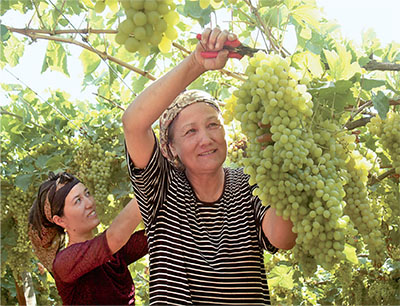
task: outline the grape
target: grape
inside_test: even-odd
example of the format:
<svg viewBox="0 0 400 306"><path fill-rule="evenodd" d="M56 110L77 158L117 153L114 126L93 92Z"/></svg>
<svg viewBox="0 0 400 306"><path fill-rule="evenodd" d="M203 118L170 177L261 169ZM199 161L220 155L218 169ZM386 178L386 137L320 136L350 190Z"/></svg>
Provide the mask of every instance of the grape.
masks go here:
<svg viewBox="0 0 400 306"><path fill-rule="evenodd" d="M133 37L129 37L125 42L125 48L130 52L135 52L139 49L140 43L137 39Z"/></svg>
<svg viewBox="0 0 400 306"><path fill-rule="evenodd" d="M140 11L138 12L136 12L133 17L133 20L136 26L142 26L146 24L147 22L147 17L145 13Z"/></svg>
<svg viewBox="0 0 400 306"><path fill-rule="evenodd" d="M132 20L130 19L125 19L119 26L119 30L124 33L129 35L130 34L132 33L135 28L135 26Z"/></svg>
<svg viewBox="0 0 400 306"><path fill-rule="evenodd" d="M94 7L95 12L98 13L102 13L105 9L105 1L97 1Z"/></svg>
<svg viewBox="0 0 400 306"><path fill-rule="evenodd" d="M129 36L129 35L123 32L118 32L115 37L115 41L119 44L121 45L125 43Z"/></svg>

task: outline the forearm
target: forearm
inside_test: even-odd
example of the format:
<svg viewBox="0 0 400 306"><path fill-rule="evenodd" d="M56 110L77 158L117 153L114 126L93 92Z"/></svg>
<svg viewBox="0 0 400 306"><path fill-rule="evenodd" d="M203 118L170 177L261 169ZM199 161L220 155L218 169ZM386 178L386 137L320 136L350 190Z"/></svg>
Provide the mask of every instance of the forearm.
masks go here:
<svg viewBox="0 0 400 306"><path fill-rule="evenodd" d="M107 229L106 234L107 240L109 247L113 254L123 247L129 239L133 232L139 224L142 219L136 199L132 199L122 210L118 215L113 221L109 228Z"/></svg>
<svg viewBox="0 0 400 306"><path fill-rule="evenodd" d="M292 232L293 223L289 220L284 220L281 216L277 216L275 208L269 208L266 213L263 220L262 226L264 233L270 242L272 244L276 247L282 249L291 249L295 245L295 241L297 236L296 234Z"/></svg>
<svg viewBox="0 0 400 306"><path fill-rule="evenodd" d="M138 127L148 129L160 116L163 112L172 102L187 86L201 75L205 70L202 66L197 63L193 54L191 54L182 61L181 63L148 87L139 95L135 99L129 106L124 113L122 120L123 120L125 130L132 128L136 132L138 132Z"/></svg>

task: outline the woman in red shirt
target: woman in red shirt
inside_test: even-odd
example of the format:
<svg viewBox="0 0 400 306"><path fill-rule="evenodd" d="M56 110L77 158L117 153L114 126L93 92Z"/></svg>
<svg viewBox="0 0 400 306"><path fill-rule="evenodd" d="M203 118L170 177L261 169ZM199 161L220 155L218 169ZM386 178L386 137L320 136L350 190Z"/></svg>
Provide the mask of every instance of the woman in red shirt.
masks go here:
<svg viewBox="0 0 400 306"><path fill-rule="evenodd" d="M48 180L41 184L37 197L30 211L29 220L29 235L35 252L41 262L54 277L58 291L64 305L133 305L135 301L135 287L127 266L148 253L147 238L143 231L133 232L141 220L141 215L135 198L130 201L113 221L109 228L99 235L95 236L94 231L100 222L96 212L96 204L93 197L85 186L75 177L65 172L57 174L50 173ZM68 246L64 244L65 232L68 236Z"/></svg>

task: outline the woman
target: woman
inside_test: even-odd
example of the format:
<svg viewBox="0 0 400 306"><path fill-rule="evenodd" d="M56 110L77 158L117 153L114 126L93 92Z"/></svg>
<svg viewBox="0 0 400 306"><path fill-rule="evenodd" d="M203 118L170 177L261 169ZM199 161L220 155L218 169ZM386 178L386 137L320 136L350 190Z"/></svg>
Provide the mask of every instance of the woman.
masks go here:
<svg viewBox="0 0 400 306"><path fill-rule="evenodd" d="M59 294L64 305L133 305L135 301L135 288L127 266L131 263L144 256L148 251L146 237L143 231L133 232L142 219L136 200L132 199L123 209L115 219L107 230L95 237L94 231L100 222L96 212L96 204L93 197L85 186L75 177L65 172L55 175L51 172L48 180L41 184L37 197L30 211L29 220L29 235L35 252L41 262L50 272L54 277ZM68 245L64 249L64 231L68 236Z"/></svg>
<svg viewBox="0 0 400 306"><path fill-rule="evenodd" d="M257 305L269 303L269 295L263 260L263 248L274 253L278 248L289 249L293 247L296 236L291 231L292 223L277 216L274 209L262 206L261 201L252 195L252 190L257 186L249 186L248 177L241 169L222 168L227 152L224 129L217 101L205 92L194 90L184 91L187 86L207 70L222 69L227 61L228 50L221 49L227 39L234 40L237 36L218 29L205 29L195 51L168 73L144 90L128 107L122 118L126 142L129 173L149 237L150 271L150 304L206 304ZM151 125L160 117L160 145L152 130ZM201 51L219 51L217 58L213 59L202 58Z"/></svg>

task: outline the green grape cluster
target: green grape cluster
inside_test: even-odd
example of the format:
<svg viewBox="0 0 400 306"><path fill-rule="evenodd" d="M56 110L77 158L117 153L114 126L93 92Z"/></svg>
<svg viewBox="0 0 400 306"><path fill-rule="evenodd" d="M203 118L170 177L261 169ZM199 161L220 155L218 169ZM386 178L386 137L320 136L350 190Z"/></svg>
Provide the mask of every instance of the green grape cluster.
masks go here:
<svg viewBox="0 0 400 306"><path fill-rule="evenodd" d="M179 36L174 26L179 22L179 15L175 10L176 6L172 0L120 0L123 9L124 9L127 18L121 22L118 27L118 32L115 37L115 41L119 44L124 46L128 52L139 52L141 56L149 56L151 46L157 46L161 52L166 53L170 51L173 41Z"/></svg>
<svg viewBox="0 0 400 306"><path fill-rule="evenodd" d="M110 181L113 170L113 166L115 153L104 150L99 143L93 144L88 139L84 139L79 145L74 157L74 162L77 168L75 169L77 177L81 180L93 195L97 204L97 211L98 215L103 216L105 213L106 203L110 203L108 199L111 192L110 187Z"/></svg>
<svg viewBox="0 0 400 306"><path fill-rule="evenodd" d="M234 132L236 133L230 133L229 135L228 150L228 158L230 163L233 163L239 166L243 166L242 161L243 163L243 159L246 155L246 151L247 143L246 138L243 134Z"/></svg>
<svg viewBox="0 0 400 306"><path fill-rule="evenodd" d="M358 232L352 220L358 216L348 216L344 211L346 193L344 187L350 179L346 167L349 162L349 152L355 149L354 136L344 133L334 122L313 117L313 103L305 85L300 83L297 73L288 60L276 55L270 55L260 52L251 58L246 70L247 80L234 94L237 98L235 109L235 118L241 122L242 129L248 139L247 156L243 161L245 173L250 174L250 184L257 184L254 194L259 197L264 204L275 208L278 215L293 222L293 232L297 233L296 245L293 249L293 254L303 268L304 274L309 274L316 270L318 264L328 270L345 258L344 249L348 237L354 237ZM257 142L257 137L270 132L273 143L261 144ZM372 220L368 224L370 229L377 226ZM361 181L365 188L366 180ZM362 192L360 196L367 197ZM370 211L369 205L366 210Z"/></svg>
<svg viewBox="0 0 400 306"><path fill-rule="evenodd" d="M344 208L344 212L349 216L363 239L369 251L369 257L374 261L376 265L382 265L385 258L385 244L380 227L380 223L377 210L373 208L373 205L369 203L368 198L367 182L368 178L368 171L370 167L366 161L357 151L354 151L349 154L350 158L346 164L347 176L347 184L343 186L346 193L346 195L344 199L347 204Z"/></svg>
<svg viewBox="0 0 400 306"><path fill-rule="evenodd" d="M30 258L32 253L31 246L29 242L28 231L28 218L29 210L34 201L35 195L32 185L31 185L28 190L24 191L17 187L6 193L5 199L5 203L7 203L8 209L7 213L3 212L2 220L7 217L11 217L13 221L15 232L13 233L4 233L4 235L8 234L10 237L15 236L15 241L8 241L14 246L8 249L5 264L9 266L15 276L19 276L21 272L29 271L32 269L31 262L26 258ZM19 280L19 277L14 278ZM5 269L1 270L5 272Z"/></svg>
<svg viewBox="0 0 400 306"><path fill-rule="evenodd" d="M396 174L400 174L400 114L393 111L388 111L386 119L382 119L378 116L373 117L367 125L371 133L379 137L379 141L384 149L388 152L392 160L393 166L395 170Z"/></svg>

